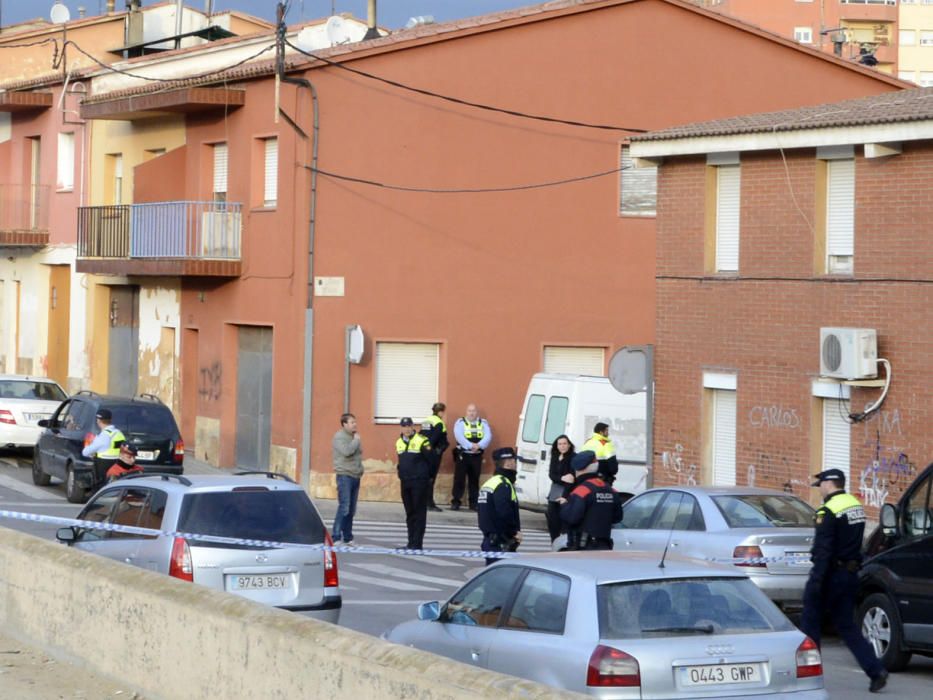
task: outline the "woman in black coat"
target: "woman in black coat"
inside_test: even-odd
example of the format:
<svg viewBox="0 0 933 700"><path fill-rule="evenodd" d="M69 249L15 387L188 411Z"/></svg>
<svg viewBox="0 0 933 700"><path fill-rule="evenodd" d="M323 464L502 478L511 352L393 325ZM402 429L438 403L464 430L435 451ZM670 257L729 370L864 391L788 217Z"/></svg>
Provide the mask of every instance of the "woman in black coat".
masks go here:
<svg viewBox="0 0 933 700"><path fill-rule="evenodd" d="M551 483L548 499L546 515L549 532L552 542L561 534L562 524L559 513L560 505L557 501L568 494L574 483L574 473L570 465L575 453L574 446L567 435L560 435L552 444L549 468L549 476Z"/></svg>

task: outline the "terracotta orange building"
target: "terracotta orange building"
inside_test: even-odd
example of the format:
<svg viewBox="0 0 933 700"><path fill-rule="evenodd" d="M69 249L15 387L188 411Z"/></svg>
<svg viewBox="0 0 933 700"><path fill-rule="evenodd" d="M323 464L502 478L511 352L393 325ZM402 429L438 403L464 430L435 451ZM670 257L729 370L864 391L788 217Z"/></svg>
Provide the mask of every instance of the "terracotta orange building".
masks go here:
<svg viewBox="0 0 933 700"><path fill-rule="evenodd" d="M297 475L317 493L332 490L331 439L346 405L360 420L367 469L363 497L396 497L394 444L401 415L424 418L434 400L447 401L449 425L473 401L491 424L495 446L513 444L524 390L532 373L556 367L602 373L615 349L655 342L655 272L654 174L629 170L627 140L634 132L735 113L782 109L901 89L899 81L679 0L592 0L556 3L399 32L385 38L326 49L316 61L290 53L285 65L287 80L276 93L273 62L244 66L209 79L91 94L82 107L85 116L140 120L169 109L186 112L186 145L137 168L136 189L152 199L226 202L239 205L240 249L220 263L202 247L186 266L134 259L120 261L127 276L167 274L181 278L182 432L198 456L224 466L266 466ZM346 366L347 328L359 325L365 337L363 361ZM437 498L445 502L450 479L439 481ZM500 109L491 110L443 99L444 95ZM409 85L432 94L404 89L385 80ZM215 189L222 166L224 192Z"/></svg>

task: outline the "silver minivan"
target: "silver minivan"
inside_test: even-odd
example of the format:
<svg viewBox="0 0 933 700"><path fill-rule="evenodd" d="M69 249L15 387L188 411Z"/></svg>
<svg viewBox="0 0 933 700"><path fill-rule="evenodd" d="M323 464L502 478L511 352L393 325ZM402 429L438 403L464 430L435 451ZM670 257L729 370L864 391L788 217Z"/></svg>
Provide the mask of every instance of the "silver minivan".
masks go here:
<svg viewBox="0 0 933 700"><path fill-rule="evenodd" d="M338 622L341 604L336 553L302 547L271 547L266 545L217 543L176 536L172 532L245 540L312 545L331 544L330 536L315 506L300 485L278 474L269 472L213 476L135 475L117 480L99 490L77 517L81 520L161 530L164 534L148 536L73 526L59 529L56 538L70 546L129 564L248 598L257 602L301 613L333 623Z"/></svg>

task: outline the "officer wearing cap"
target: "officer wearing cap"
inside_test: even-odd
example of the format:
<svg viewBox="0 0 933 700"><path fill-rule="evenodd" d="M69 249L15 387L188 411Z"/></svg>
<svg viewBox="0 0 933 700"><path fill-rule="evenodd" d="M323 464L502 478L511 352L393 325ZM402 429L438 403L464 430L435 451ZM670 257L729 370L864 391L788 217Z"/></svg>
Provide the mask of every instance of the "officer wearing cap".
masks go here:
<svg viewBox="0 0 933 700"><path fill-rule="evenodd" d="M516 551L522 539L518 502L514 486L516 475L516 453L512 447L504 447L494 451L495 474L485 482L479 490L477 498L478 524L483 536L481 550L488 552ZM497 558L489 557L485 559L487 565L495 562Z"/></svg>
<svg viewBox="0 0 933 700"><path fill-rule="evenodd" d="M815 475L812 486L819 488L824 502L815 515L816 530L811 551L812 566L804 594L801 630L819 645L824 612L830 613L835 627L863 670L870 678L869 692L877 692L885 686L888 674L868 643L858 629L854 621L855 598L858 586L857 572L862 562L861 548L865 525L865 513L862 503L854 496L845 492L845 475L840 469L828 469Z"/></svg>
<svg viewBox="0 0 933 700"><path fill-rule="evenodd" d="M95 473L96 482L100 483L104 481L108 470L118 458L120 453L119 447L126 439L122 432L112 424L112 412L106 408L100 408L96 414L96 421L99 431L98 435L87 445L83 449L81 454L85 457L94 457Z"/></svg>
<svg viewBox="0 0 933 700"><path fill-rule="evenodd" d="M576 476L576 485L567 497L559 499L561 518L567 527L567 550L610 550L614 547L611 535L612 524L622 521L622 506L620 494L613 489L599 472L599 462L596 452L587 450L576 454L570 462Z"/></svg>
<svg viewBox="0 0 933 700"><path fill-rule="evenodd" d="M119 457L109 468L106 473L106 480L108 483L124 476L130 473L140 473L144 470L138 465L135 462L138 451L137 447L127 442L123 442L119 447Z"/></svg>
<svg viewBox="0 0 933 700"><path fill-rule="evenodd" d="M426 527L428 498L428 493L430 486L430 471L431 447L427 438L416 432L412 418L406 416L400 420L401 434L396 443L398 458L397 469L401 484L401 497L405 510L408 541L406 545L408 549L423 549L423 540Z"/></svg>

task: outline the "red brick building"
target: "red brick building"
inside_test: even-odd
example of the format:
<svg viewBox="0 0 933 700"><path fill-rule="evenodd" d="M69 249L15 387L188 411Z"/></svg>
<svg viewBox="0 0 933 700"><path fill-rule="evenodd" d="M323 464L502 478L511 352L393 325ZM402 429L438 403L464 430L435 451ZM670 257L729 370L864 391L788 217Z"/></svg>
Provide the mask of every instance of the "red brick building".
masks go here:
<svg viewBox="0 0 933 700"><path fill-rule="evenodd" d="M633 138L632 156L660 162L658 199L655 482L738 483L780 488L808 497L808 474L836 466L849 473L851 489L873 507L896 498L933 456L930 370L933 365L933 243L928 232L933 220L933 89L916 89L893 96L878 96L794 110L688 125ZM876 378L830 379L821 327L875 329L878 357L888 360L891 370L878 365ZM879 400L889 379L889 389L880 409L863 417L864 409Z"/></svg>

